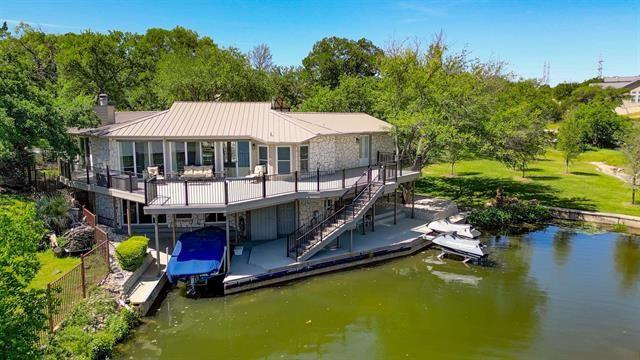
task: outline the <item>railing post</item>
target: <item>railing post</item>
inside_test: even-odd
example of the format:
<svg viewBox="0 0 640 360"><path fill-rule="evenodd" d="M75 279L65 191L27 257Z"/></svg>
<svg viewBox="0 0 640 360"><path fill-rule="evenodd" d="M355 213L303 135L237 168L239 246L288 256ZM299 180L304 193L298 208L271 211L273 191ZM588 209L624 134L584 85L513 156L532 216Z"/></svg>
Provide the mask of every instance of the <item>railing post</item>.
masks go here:
<svg viewBox="0 0 640 360"><path fill-rule="evenodd" d="M298 192L298 180L299 176L298 175L298 171L295 171L294 174L295 188L295 192Z"/></svg>
<svg viewBox="0 0 640 360"><path fill-rule="evenodd" d="M386 168L383 164L381 167L382 175L382 179L383 185L386 185Z"/></svg>
<svg viewBox="0 0 640 360"><path fill-rule="evenodd" d="M400 172L400 176L402 176L402 170L401 161L399 157L397 160L397 170L395 171L399 172L398 171ZM397 174L396 176L396 182L397 180Z"/></svg>
<svg viewBox="0 0 640 360"><path fill-rule="evenodd" d="M133 177L132 173L129 173L129 192L133 193Z"/></svg>
<svg viewBox="0 0 640 360"><path fill-rule="evenodd" d="M346 185L346 170L344 167L342 170L342 188L345 189Z"/></svg>
<svg viewBox="0 0 640 360"><path fill-rule="evenodd" d="M148 204L148 196L147 192L148 188L148 179L145 179L144 182L144 196L145 206L149 205Z"/></svg>
<svg viewBox="0 0 640 360"><path fill-rule="evenodd" d="M48 191L47 183L46 178L46 173L42 172L43 176L43 188L45 192Z"/></svg>
<svg viewBox="0 0 640 360"><path fill-rule="evenodd" d="M89 169L89 166L86 166L86 182L89 186L90 182Z"/></svg>
<svg viewBox="0 0 640 360"><path fill-rule="evenodd" d="M267 197L266 186L266 176L263 172L262 179L262 194L263 198L265 198Z"/></svg>
<svg viewBox="0 0 640 360"><path fill-rule="evenodd" d="M185 203L186 207L187 206L189 205L188 192L188 182L186 179L184 182L185 201Z"/></svg>
<svg viewBox="0 0 640 360"><path fill-rule="evenodd" d="M69 162L67 162L66 170L67 172L67 177L70 182L72 180L71 171L71 163ZM35 175L36 179L35 179L37 183L37 173L33 174Z"/></svg>
<svg viewBox="0 0 640 360"><path fill-rule="evenodd" d="M111 188L111 176L109 167L107 164L106 168L107 176L107 188Z"/></svg>
<svg viewBox="0 0 640 360"><path fill-rule="evenodd" d="M81 261L81 272L82 286L82 290L83 298L86 298L86 283L85 272L84 259L84 255L83 255L80 257Z"/></svg>
<svg viewBox="0 0 640 360"><path fill-rule="evenodd" d="M318 166L317 171L317 190L319 193L320 189L320 171Z"/></svg>
<svg viewBox="0 0 640 360"><path fill-rule="evenodd" d="M228 184L228 180L224 180L224 201L225 205L228 205L229 203L229 197Z"/></svg>

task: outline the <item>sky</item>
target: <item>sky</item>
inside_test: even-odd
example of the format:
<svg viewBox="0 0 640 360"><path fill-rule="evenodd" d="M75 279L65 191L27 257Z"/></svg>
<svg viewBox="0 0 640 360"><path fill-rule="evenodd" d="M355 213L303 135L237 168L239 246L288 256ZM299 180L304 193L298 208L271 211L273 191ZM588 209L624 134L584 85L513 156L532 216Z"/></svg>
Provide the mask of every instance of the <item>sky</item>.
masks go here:
<svg viewBox="0 0 640 360"><path fill-rule="evenodd" d="M264 42L271 48L274 63L281 65L299 65L317 41L329 35L353 39L366 38L383 48L391 42L416 39L425 43L442 30L451 49L457 51L465 49L480 60L504 60L515 75L526 78L541 78L545 61L549 63L550 84L568 81L580 81L597 76L598 58L603 60L603 75L608 76L640 75L640 1L473 1L469 0L433 1L269 1L167 1L113 0L91 1L69 0L0 0L0 18L12 27L23 21L44 31L56 33L117 30L142 33L151 27L168 28L182 26L212 38L222 46L234 46L245 52Z"/></svg>

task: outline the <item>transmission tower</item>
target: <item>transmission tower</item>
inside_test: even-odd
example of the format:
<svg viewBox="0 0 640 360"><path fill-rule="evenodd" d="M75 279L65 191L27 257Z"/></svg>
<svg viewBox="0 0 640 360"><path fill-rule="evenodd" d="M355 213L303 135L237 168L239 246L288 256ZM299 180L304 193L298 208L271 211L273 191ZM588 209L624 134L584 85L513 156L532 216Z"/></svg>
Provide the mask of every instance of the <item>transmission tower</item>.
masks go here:
<svg viewBox="0 0 640 360"><path fill-rule="evenodd" d="M600 79L604 78L603 77L603 60L601 54L598 59L598 63L597 70L598 74L597 77Z"/></svg>
<svg viewBox="0 0 640 360"><path fill-rule="evenodd" d="M548 85L550 81L550 63L547 61L544 62L543 70L542 83L546 85Z"/></svg>

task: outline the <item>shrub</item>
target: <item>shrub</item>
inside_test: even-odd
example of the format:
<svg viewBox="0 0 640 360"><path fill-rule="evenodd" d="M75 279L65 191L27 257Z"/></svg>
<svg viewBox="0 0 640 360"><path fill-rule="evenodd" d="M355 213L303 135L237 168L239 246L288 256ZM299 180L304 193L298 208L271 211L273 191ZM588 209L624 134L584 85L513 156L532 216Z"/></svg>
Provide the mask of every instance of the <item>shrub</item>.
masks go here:
<svg viewBox="0 0 640 360"><path fill-rule="evenodd" d="M121 268L128 271L134 271L143 263L146 252L149 240L146 236L133 236L128 239L117 246L115 252L116 257Z"/></svg>
<svg viewBox="0 0 640 360"><path fill-rule="evenodd" d="M49 197L44 197L38 200L36 204L38 214L48 227L58 234L62 234L71 222L71 218L69 214L72 203L68 198L63 195L57 195Z"/></svg>
<svg viewBox="0 0 640 360"><path fill-rule="evenodd" d="M489 207L473 210L468 217L468 221L476 227L493 230L499 230L514 226L525 224L532 224L545 222L552 218L550 210L542 205L518 202L518 203L509 204L502 207Z"/></svg>

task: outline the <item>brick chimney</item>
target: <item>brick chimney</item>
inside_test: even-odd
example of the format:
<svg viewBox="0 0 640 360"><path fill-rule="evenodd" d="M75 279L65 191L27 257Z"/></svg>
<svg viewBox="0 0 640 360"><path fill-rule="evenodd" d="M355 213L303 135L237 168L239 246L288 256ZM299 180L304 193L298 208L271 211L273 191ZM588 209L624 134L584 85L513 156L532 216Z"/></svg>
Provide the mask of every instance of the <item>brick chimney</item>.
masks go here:
<svg viewBox="0 0 640 360"><path fill-rule="evenodd" d="M113 105L109 105L108 97L106 93L102 93L98 95L98 104L94 108L94 110L101 121L101 126L109 125L115 123L115 108Z"/></svg>

